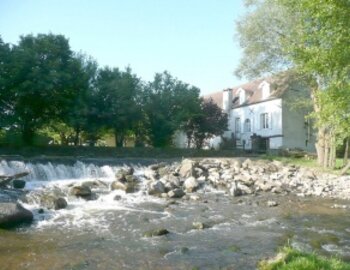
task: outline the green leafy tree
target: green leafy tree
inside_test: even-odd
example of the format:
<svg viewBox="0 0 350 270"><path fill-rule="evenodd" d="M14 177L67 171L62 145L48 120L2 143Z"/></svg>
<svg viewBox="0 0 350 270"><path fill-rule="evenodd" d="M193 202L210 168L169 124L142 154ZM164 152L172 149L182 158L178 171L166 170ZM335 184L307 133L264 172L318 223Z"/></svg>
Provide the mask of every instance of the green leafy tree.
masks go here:
<svg viewBox="0 0 350 270"><path fill-rule="evenodd" d="M68 126L72 127L74 131L73 140L74 145L78 145L81 140L81 132L87 131L90 135L90 137L95 137L91 134L97 132L98 134L97 115L92 115L97 113L96 105L93 100L96 96L94 93L96 86L97 70L98 66L96 61L90 57L82 54L76 54L73 59L74 63L74 68L76 71L77 76L72 83L75 90L75 97L68 102L70 102L69 109L62 119Z"/></svg>
<svg viewBox="0 0 350 270"><path fill-rule="evenodd" d="M348 0L332 1L322 0L318 1L308 0L269 0L253 1L245 1L249 7L247 14L237 25L238 35L244 54L237 73L248 77L256 77L292 68L299 73L300 78L310 87L314 110L313 115L318 128L318 136L316 146L319 163L327 167L332 167L335 160L335 149L336 145L334 125L330 126L322 115L329 103L322 102L328 93L333 97L334 85L343 86L349 83L349 72L350 48L348 44L350 36L350 21L349 16L350 6ZM344 113L339 110L339 118Z"/></svg>
<svg viewBox="0 0 350 270"><path fill-rule="evenodd" d="M20 130L22 134L23 140L26 144L32 144L34 134L37 130L53 120L61 118L62 114L66 113L69 108L70 102L76 95L75 89L72 83L78 74L74 68L74 62L72 52L69 46L68 40L62 35L47 34L40 34L36 36L30 35L20 37L19 45L12 47L12 57L10 73L11 82L8 87L7 95L11 103L13 114L13 126Z"/></svg>
<svg viewBox="0 0 350 270"><path fill-rule="evenodd" d="M116 68L112 69L107 67L99 70L96 83L96 103L102 125L113 130L116 138L116 146L120 147L124 146L126 134L132 129L141 116L141 111L136 101L136 96L140 88L140 80L128 67L124 72Z"/></svg>
<svg viewBox="0 0 350 270"><path fill-rule="evenodd" d="M200 112L192 117L188 119L186 123L183 128L187 136L188 143L194 145L198 149L203 148L205 142L212 138L216 136L221 136L228 128L228 118L227 114L223 112L221 108L216 105L212 100L206 100L202 99L201 102Z"/></svg>
<svg viewBox="0 0 350 270"><path fill-rule="evenodd" d="M9 117L13 112L13 105L10 98L8 91L9 91L8 87L11 79L10 75L9 68L11 61L11 53L10 46L4 42L0 36L0 130L5 127L8 127L9 123Z"/></svg>
<svg viewBox="0 0 350 270"><path fill-rule="evenodd" d="M167 72L155 74L154 80L146 85L143 92L143 111L146 119L145 121L145 125L150 143L153 147L161 147L170 146L172 143L173 136L176 130L180 130L182 127L184 122L194 113L198 112L199 108L199 89L182 82L173 77Z"/></svg>

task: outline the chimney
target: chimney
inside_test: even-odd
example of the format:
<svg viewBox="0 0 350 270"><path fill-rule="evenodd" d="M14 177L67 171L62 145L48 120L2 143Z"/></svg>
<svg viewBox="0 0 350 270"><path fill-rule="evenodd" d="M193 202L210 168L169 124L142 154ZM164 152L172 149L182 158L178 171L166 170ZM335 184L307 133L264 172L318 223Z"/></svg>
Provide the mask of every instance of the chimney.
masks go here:
<svg viewBox="0 0 350 270"><path fill-rule="evenodd" d="M223 111L229 114L230 111L232 107L232 89L228 88L223 90Z"/></svg>

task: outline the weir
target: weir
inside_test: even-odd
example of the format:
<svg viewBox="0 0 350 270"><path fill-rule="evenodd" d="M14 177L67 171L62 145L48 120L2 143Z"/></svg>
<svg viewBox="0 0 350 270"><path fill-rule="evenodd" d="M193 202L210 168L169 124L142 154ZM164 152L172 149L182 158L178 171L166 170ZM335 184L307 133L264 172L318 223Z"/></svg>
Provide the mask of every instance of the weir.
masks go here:
<svg viewBox="0 0 350 270"><path fill-rule="evenodd" d="M0 163L0 175L11 175L25 171L29 171L29 175L22 179L29 181L33 180L38 181L47 181L67 179L97 178L113 178L115 173L121 166L114 165L97 165L92 163L88 163L77 161L73 164L61 164L49 162L44 162L36 163L20 161L10 161L2 160Z"/></svg>

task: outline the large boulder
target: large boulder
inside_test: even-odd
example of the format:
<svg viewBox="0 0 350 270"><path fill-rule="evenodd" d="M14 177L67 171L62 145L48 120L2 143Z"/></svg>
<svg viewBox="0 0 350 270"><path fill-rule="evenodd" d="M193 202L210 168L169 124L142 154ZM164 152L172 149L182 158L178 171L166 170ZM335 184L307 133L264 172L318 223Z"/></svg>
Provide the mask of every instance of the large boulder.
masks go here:
<svg viewBox="0 0 350 270"><path fill-rule="evenodd" d="M9 228L14 227L23 223L28 223L32 222L33 218L33 216L32 212L26 209L21 205L19 203L3 202L4 203L0 203L0 227L3 228Z"/></svg>
<svg viewBox="0 0 350 270"><path fill-rule="evenodd" d="M163 193L165 193L165 185L160 181L152 181L148 186L148 194L151 195L159 195Z"/></svg>
<svg viewBox="0 0 350 270"><path fill-rule="evenodd" d="M187 159L184 159L181 163L179 170L179 175L184 178L188 178L189 177L194 176L195 172L195 168L198 164L195 161Z"/></svg>
<svg viewBox="0 0 350 270"><path fill-rule="evenodd" d="M178 188L177 188L173 190L172 190L167 193L167 196L170 198L182 198L185 194L185 193L182 189Z"/></svg>
<svg viewBox="0 0 350 270"><path fill-rule="evenodd" d="M111 186L111 190L122 190L126 192L127 193L131 193L135 191L136 189L135 183L133 182L124 182L124 183L117 180L117 181L112 182Z"/></svg>
<svg viewBox="0 0 350 270"><path fill-rule="evenodd" d="M70 194L75 196L83 198L87 200L91 200L93 197L93 195L91 190L88 186L84 186L82 185L80 186L73 186L70 191Z"/></svg>
<svg viewBox="0 0 350 270"><path fill-rule="evenodd" d="M190 177L185 180L184 185L186 192L190 192L190 193L195 191L197 190L199 186L199 182L194 177Z"/></svg>
<svg viewBox="0 0 350 270"><path fill-rule="evenodd" d="M26 183L26 181L18 179L16 179L12 181L12 184L15 189L23 189L25 187Z"/></svg>

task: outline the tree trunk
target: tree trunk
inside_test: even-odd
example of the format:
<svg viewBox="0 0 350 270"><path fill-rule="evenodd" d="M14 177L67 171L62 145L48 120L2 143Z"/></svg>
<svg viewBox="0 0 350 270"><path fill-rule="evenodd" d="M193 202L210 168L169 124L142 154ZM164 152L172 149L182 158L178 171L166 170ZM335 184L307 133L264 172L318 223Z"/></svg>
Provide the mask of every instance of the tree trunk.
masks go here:
<svg viewBox="0 0 350 270"><path fill-rule="evenodd" d="M330 135L330 157L328 167L334 169L336 166L336 141L335 137L334 132L331 132Z"/></svg>
<svg viewBox="0 0 350 270"><path fill-rule="evenodd" d="M74 139L74 145L77 146L79 145L80 132L80 128L76 128L75 130Z"/></svg>
<svg viewBox="0 0 350 270"><path fill-rule="evenodd" d="M116 130L115 132L115 141L116 147L122 147L124 146L125 136L123 132L118 132L118 134Z"/></svg>
<svg viewBox="0 0 350 270"><path fill-rule="evenodd" d="M315 146L317 154L317 159L318 163L321 167L325 165L326 147L326 138L327 130L323 127L319 127L317 133L317 140L315 144ZM321 111L321 109L318 103L317 98L318 87L313 87L311 91L311 100L312 98L314 112L317 114Z"/></svg>
<svg viewBox="0 0 350 270"><path fill-rule="evenodd" d="M323 152L324 150L323 163L324 164L322 164L324 168L327 168L329 163L329 157L330 153L329 148L329 141L327 137L329 136L325 136L324 139Z"/></svg>
<svg viewBox="0 0 350 270"><path fill-rule="evenodd" d="M348 162L346 166L341 170L340 175L345 175L350 168L350 162Z"/></svg>
<svg viewBox="0 0 350 270"><path fill-rule="evenodd" d="M346 138L345 143L345 149L344 153L343 166L345 167L348 161L349 153L349 138L350 137Z"/></svg>

